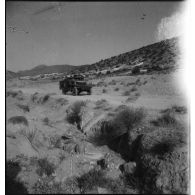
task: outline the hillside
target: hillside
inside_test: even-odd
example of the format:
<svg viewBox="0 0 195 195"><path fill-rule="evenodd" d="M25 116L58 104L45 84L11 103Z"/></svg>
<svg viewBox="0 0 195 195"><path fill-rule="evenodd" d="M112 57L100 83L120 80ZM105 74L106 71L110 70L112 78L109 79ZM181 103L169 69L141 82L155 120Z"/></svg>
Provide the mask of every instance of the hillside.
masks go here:
<svg viewBox="0 0 195 195"><path fill-rule="evenodd" d="M73 70L78 67L70 65L53 65L49 66L45 65L39 65L35 67L34 68L29 70L19 71L18 74L20 76L32 76L40 74L59 73L64 72L68 72Z"/></svg>
<svg viewBox="0 0 195 195"><path fill-rule="evenodd" d="M69 73L73 73L76 71L82 72L86 72L90 70L100 70L106 68L113 67L119 64L126 64L130 66L132 66L140 62L144 62L145 66L149 68L156 70L160 68L159 67L167 69L175 67L177 59L179 59L180 55L179 44L179 40L178 36L173 38L169 39L149 45L143 47L138 49L108 58L92 64L88 65L72 66L74 65L39 65L33 68L33 69L16 72L18 76L31 76L40 74L59 73L65 72ZM9 71L9 73L10 74L5 78L10 78L10 76L9 75L14 75L13 72Z"/></svg>
<svg viewBox="0 0 195 195"><path fill-rule="evenodd" d="M90 65L82 66L78 69L81 71L86 71L96 69L100 69L108 67L112 67L119 64L126 64L131 66L136 64L140 62L144 62L146 64L147 68L152 68L154 69L159 67L160 66L164 68L173 68L176 64L177 59L180 57L179 42L178 44L179 40L178 36L173 38L169 39L149 45L145 46L141 48L112 57L98 62Z"/></svg>
<svg viewBox="0 0 195 195"><path fill-rule="evenodd" d="M18 74L14 72L7 70L6 71L6 80L12 79L18 77Z"/></svg>

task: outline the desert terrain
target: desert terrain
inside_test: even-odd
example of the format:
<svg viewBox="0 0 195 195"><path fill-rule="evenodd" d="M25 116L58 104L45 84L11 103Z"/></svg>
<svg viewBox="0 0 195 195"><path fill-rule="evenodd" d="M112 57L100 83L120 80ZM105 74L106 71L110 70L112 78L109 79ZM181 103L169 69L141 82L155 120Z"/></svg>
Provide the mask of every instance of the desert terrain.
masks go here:
<svg viewBox="0 0 195 195"><path fill-rule="evenodd" d="M26 81L15 79L7 81L6 86L6 152L8 172L8 183L14 187L7 190L11 192L16 190L20 193L124 193L132 194L143 193L188 193L188 145L189 117L188 102L184 93L178 83L180 77L177 70L167 73L156 73L131 76L105 76L87 81L93 84L91 96L84 93L77 96L71 94L63 95L59 87L58 81Z"/></svg>

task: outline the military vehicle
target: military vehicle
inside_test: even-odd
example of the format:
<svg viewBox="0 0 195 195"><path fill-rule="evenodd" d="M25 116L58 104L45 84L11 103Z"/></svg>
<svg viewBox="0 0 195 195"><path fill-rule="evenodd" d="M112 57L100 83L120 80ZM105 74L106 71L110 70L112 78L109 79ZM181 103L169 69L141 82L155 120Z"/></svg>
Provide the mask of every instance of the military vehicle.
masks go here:
<svg viewBox="0 0 195 195"><path fill-rule="evenodd" d="M63 80L59 81L59 87L61 91L62 89L62 93L65 94L70 91L74 95L78 95L82 92L84 91L88 93L90 96L91 92L92 85L88 83L84 80L84 76L80 75L74 75L72 76L67 77Z"/></svg>

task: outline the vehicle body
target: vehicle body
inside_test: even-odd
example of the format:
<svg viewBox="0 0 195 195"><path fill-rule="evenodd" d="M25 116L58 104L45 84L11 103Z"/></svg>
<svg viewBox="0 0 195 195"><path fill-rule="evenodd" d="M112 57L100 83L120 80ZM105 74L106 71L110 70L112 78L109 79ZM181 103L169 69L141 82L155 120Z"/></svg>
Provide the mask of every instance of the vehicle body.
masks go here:
<svg viewBox="0 0 195 195"><path fill-rule="evenodd" d="M88 83L85 81L83 76L81 75L73 75L73 76L65 78L65 79L60 81L59 84L60 91L61 89L64 95L65 94L70 91L71 93L72 91L73 95L78 95L82 92L84 91L88 93L90 96L91 92L92 85Z"/></svg>

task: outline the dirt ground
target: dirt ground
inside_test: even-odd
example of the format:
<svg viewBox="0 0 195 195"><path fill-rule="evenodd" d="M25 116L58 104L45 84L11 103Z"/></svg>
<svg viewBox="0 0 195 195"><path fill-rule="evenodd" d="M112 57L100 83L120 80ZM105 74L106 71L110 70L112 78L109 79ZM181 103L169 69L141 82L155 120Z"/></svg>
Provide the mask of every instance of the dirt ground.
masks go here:
<svg viewBox="0 0 195 195"><path fill-rule="evenodd" d="M178 84L179 77L176 71L175 73L131 76L118 76L89 80L94 85L91 95L82 94L78 96L69 95L63 95L59 87L58 82L44 81L22 81L18 80L8 81L6 91L22 91L21 96L7 96L6 101L6 119L7 123L6 132L7 150L6 152L7 160L17 158L23 163L24 159L21 155L31 158L42 158L47 157L56 167L56 171L54 175L56 181L63 181L68 177L81 175L93 168L93 162L105 155L110 154L110 159L112 167L108 175L113 178L117 178L120 173L118 166L125 161L118 154L106 147L97 147L89 143L85 145L85 153L78 154L73 156L69 153L67 153L58 148L51 147L51 143L48 138L54 138L55 136L70 135L76 139L77 133L74 125L68 123L65 119L68 106L79 100L83 100L88 102L91 115L87 117L85 132L90 131L91 127L99 120L104 119L107 113L111 112L120 105L125 105L135 107L143 107L147 110L149 120L157 117L162 109L168 108L174 105L184 106L188 108L188 102L183 92ZM39 177L36 172L34 167L28 165L28 168L23 168L18 177L21 181L25 181L29 191L33 192L31 187L35 184ZM15 116L23 116L28 120L28 125L22 124L10 124L9 119ZM48 94L49 98L44 102L33 102L32 97L34 93L38 93L38 97L43 97ZM182 121L188 125L189 117L186 113L184 116L176 116ZM96 103L104 100L104 103L98 109ZM18 105L27 105L30 111L28 111ZM27 137L29 134L36 137L30 141ZM82 135L78 134L80 140ZM65 101L61 102L63 98ZM28 162L25 160L24 164Z"/></svg>

